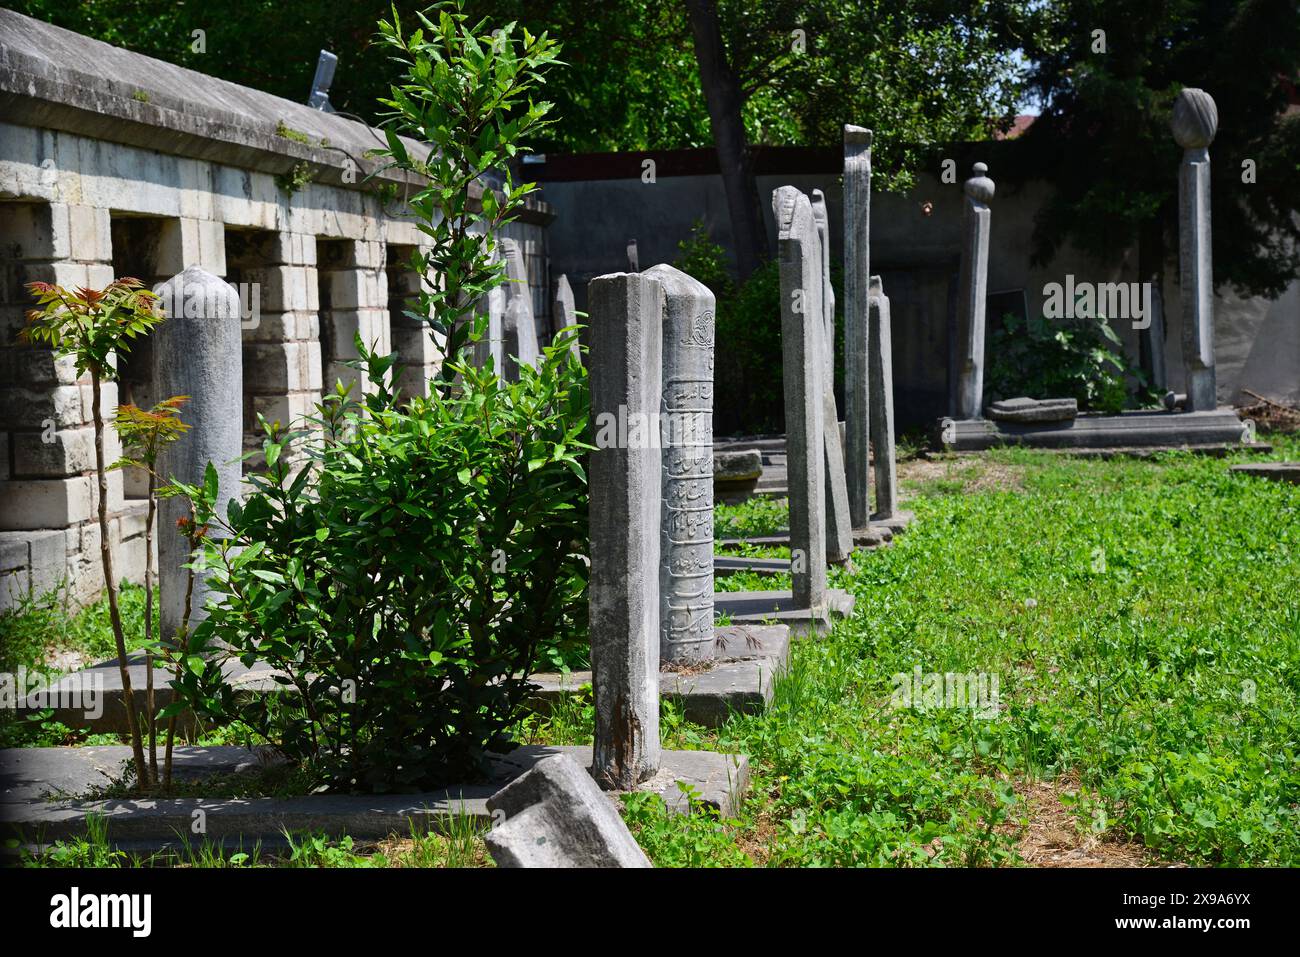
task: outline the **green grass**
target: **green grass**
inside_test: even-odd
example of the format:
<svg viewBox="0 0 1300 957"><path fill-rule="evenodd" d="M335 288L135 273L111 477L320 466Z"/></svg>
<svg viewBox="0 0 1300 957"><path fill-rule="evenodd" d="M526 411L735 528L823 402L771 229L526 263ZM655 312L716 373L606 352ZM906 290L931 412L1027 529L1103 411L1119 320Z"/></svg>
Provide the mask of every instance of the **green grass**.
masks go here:
<svg viewBox="0 0 1300 957"><path fill-rule="evenodd" d="M1074 800L1080 828L1141 845L1154 858L1199 864L1294 865L1300 863L1300 614L1294 586L1300 579L1300 488L1228 475L1226 461L1178 453L1155 461L1074 459L1023 451L998 451L985 461L1019 473L1024 490L961 494L956 486L929 487L911 502L919 521L890 548L858 555L856 576L844 578L859 599L855 615L824 641L799 643L772 708L763 716L737 718L699 743L750 754L755 789L739 820L725 823L703 813L681 819L639 802L631 819L644 846L659 864L738 863L735 848L750 848L746 860L777 865L920 865L1016 863L1015 836L1028 810L1015 794L1015 782L1037 779L1080 781ZM892 675L919 666L925 671L998 674L1001 710L991 721L960 709L891 708ZM767 505L721 510L719 525L750 526ZM1279 457L1298 457L1295 439L1275 439Z"/></svg>

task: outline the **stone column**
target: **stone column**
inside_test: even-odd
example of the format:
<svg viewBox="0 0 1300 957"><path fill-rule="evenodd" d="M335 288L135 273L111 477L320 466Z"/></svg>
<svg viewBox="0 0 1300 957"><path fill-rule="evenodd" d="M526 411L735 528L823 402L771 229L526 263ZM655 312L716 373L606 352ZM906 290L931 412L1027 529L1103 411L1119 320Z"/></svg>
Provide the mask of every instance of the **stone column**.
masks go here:
<svg viewBox="0 0 1300 957"><path fill-rule="evenodd" d="M1171 126L1175 140L1184 150L1179 183L1180 244L1180 292L1182 315L1182 337L1189 411L1213 411L1217 406L1213 317L1213 284L1211 234L1210 162L1208 148L1216 135L1218 119L1216 104L1211 96L1200 89L1186 88L1179 95L1174 105Z"/></svg>
<svg viewBox="0 0 1300 957"><path fill-rule="evenodd" d="M504 364L500 369L503 378L509 381L518 381L520 365L536 365L539 349L530 288L522 248L517 240L503 239L498 242L506 264L505 305L502 326Z"/></svg>
<svg viewBox="0 0 1300 957"><path fill-rule="evenodd" d="M868 281L870 274L870 200L872 131L856 126L844 125L844 170L843 174L844 224L845 421L846 425L845 460L846 484L851 521L854 528L866 528L870 515L869 466Z"/></svg>
<svg viewBox="0 0 1300 957"><path fill-rule="evenodd" d="M994 182L986 176L987 168L984 163L974 163L974 176L966 181L964 188L967 198L965 205L963 247L959 284L959 327L960 358L957 419L976 419L982 417L986 295L990 216L989 204L994 194Z"/></svg>
<svg viewBox="0 0 1300 957"><path fill-rule="evenodd" d="M827 577L826 568L823 431L821 315L809 306L816 303L821 280L818 268L818 242L809 199L794 186L782 186L773 193L772 201L778 235L782 322L783 383L787 444L792 588L795 605L819 612L827 603Z"/></svg>
<svg viewBox="0 0 1300 957"><path fill-rule="evenodd" d="M845 468L837 408L834 395L835 301L830 275L830 259L829 220L823 192L816 188L811 195L811 205L818 242L818 253L821 290L818 299L821 312L821 342L823 354L822 382L823 420L822 429L824 451L827 561L841 564L850 558L853 547L852 526L846 485Z"/></svg>
<svg viewBox="0 0 1300 957"><path fill-rule="evenodd" d="M651 428L662 402L662 287L648 276L618 273L594 278L589 285L590 319L593 329L590 362L591 417L596 443L589 465L590 550L589 614L595 714L592 776L605 788L630 788L656 774L659 766L659 592L661 497L661 457L657 431Z"/></svg>
<svg viewBox="0 0 1300 957"><path fill-rule="evenodd" d="M872 519L885 520L895 517L898 509L892 375L892 353L889 299L884 295L880 276L871 276L869 304L871 440L875 450L876 511Z"/></svg>
<svg viewBox="0 0 1300 957"><path fill-rule="evenodd" d="M662 407L665 442L663 452L660 587L660 662L698 663L714 657L713 499L712 419L713 415L715 295L703 284L670 265L659 264L643 273L661 284L664 294L662 367L663 375Z"/></svg>
<svg viewBox="0 0 1300 957"><path fill-rule="evenodd" d="M220 513L224 515L229 500L240 495L242 434L241 421L242 373L241 306L237 292L223 280L195 266L156 288L167 318L153 333L153 375L159 395L165 398L175 395L190 395L181 415L190 428L178 441L166 446L159 459L157 472L163 477L201 485L209 461L216 468L219 479ZM184 617L187 571L182 566L190 560L185 540L176 530L176 520L189 515L188 503L180 498L164 498L159 502L158 525L160 637L169 641L177 635ZM202 611L210 591L201 573L195 579L190 627L206 616Z"/></svg>
<svg viewBox="0 0 1300 957"><path fill-rule="evenodd" d="M566 274L561 273L557 279L553 305L553 335L558 336L565 330L577 325L577 320L574 295ZM580 356L579 339L575 334L570 341L569 349L574 356Z"/></svg>

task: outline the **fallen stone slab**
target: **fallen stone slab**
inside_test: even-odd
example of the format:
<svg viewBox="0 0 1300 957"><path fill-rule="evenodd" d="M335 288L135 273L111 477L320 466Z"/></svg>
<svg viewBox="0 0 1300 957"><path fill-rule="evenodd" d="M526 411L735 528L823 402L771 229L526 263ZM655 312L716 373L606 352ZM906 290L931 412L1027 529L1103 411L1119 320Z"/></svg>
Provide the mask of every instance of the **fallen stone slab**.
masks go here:
<svg viewBox="0 0 1300 957"><path fill-rule="evenodd" d="M1229 472L1281 482L1300 484L1300 462L1268 462L1266 463L1250 463L1230 465Z"/></svg>
<svg viewBox="0 0 1300 957"><path fill-rule="evenodd" d="M1242 420L1230 407L1198 412L1164 411L1132 411L1114 415L1082 414L1070 422L1039 423L999 422L987 419L941 419L939 423L939 442L947 451L981 451L1001 445L1016 445L1039 448L1085 449L1157 447L1167 449L1212 445L1249 443L1254 441L1254 423L1250 420Z"/></svg>
<svg viewBox="0 0 1300 957"><path fill-rule="evenodd" d="M733 714L759 714L771 702L776 677L787 667L789 653L790 629L784 625L733 625L716 628L715 657L711 667L680 669L662 668L659 675L660 697L675 702L686 720L707 727L719 727ZM536 674L530 679L536 688L528 706L545 712L558 701L591 685L591 671L573 671L566 673Z"/></svg>
<svg viewBox="0 0 1300 957"><path fill-rule="evenodd" d="M615 808L609 795L600 789L588 771L565 754L546 757L488 799L486 807L498 821L484 836L485 845L498 867L523 868L647 868L652 866Z"/></svg>
<svg viewBox="0 0 1300 957"><path fill-rule="evenodd" d="M757 480L763 472L763 455L758 449L745 449L743 450L733 450L715 451L713 457L713 477L715 484L720 483L747 482Z"/></svg>
<svg viewBox="0 0 1300 957"><path fill-rule="evenodd" d="M1024 397L995 401L986 410L988 417L996 421L1034 423L1071 421L1078 416L1078 404L1075 398L1059 398L1037 399Z"/></svg>
<svg viewBox="0 0 1300 957"><path fill-rule="evenodd" d="M492 823L487 799L548 756L565 753L584 769L592 764L591 746L550 746L530 745L493 758L490 774L483 781L417 794L359 795L316 795L288 798L175 798L112 800L34 800L0 801L0 832L30 849L85 835L88 815L104 817L111 845L132 853L146 853L208 842L225 848L284 847L284 831L322 833L368 841L444 829L452 819L466 818L484 828ZM697 802L730 817L737 811L750 782L747 756L700 751L663 751L659 772L636 790L659 794L670 809L685 814L692 808L683 786L693 794ZM0 749L0 793L8 785L13 751L77 751L81 748ZM231 761L249 752L239 747L203 748L177 747L176 761L184 761L192 750L214 752ZM129 748L120 748L122 765L130 760ZM199 819L204 823L202 836L192 830ZM36 760L62 760L47 756Z"/></svg>
<svg viewBox="0 0 1300 957"><path fill-rule="evenodd" d="M715 615L726 615L732 624L779 624L788 626L792 636L815 635L829 632L835 620L851 616L856 601L852 594L840 589L827 589L827 605L819 610L797 605L791 590L718 592L714 594Z"/></svg>

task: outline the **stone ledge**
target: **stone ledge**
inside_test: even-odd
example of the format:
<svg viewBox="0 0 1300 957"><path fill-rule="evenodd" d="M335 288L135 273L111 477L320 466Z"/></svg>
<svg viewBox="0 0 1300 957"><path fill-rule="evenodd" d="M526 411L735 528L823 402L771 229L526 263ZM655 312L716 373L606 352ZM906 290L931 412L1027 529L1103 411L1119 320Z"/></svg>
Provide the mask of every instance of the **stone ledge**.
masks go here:
<svg viewBox="0 0 1300 957"><path fill-rule="evenodd" d="M938 426L940 444L947 451L980 451L1003 445L1063 449L1174 448L1247 443L1255 441L1253 422L1239 418L1233 409L1225 407L1213 411L1195 412L1159 411L1129 411L1114 415L1082 414L1072 421L1034 424L1001 422L984 419L940 419Z"/></svg>
<svg viewBox="0 0 1300 957"><path fill-rule="evenodd" d="M225 847L283 846L285 830L323 832L374 841L416 830L438 830L449 816L464 815L486 826L492 820L485 803L499 789L548 755L566 753L587 768L593 755L589 746L529 746L495 758L488 780L425 793L400 795L319 795L291 798L216 799L184 798L87 801L6 800L0 803L0 829L33 846L85 834L87 815L98 814L106 819L110 843L121 849L141 853L183 846L187 836L192 844L202 841L190 833L196 810L205 812L207 840ZM728 817L736 813L748 787L750 772L747 756L712 752L663 751L660 772L637 790L660 794L671 809L685 814L690 806L679 782L693 789L698 801ZM79 760L66 754L84 749L51 748L0 750L0 790L8 794L25 771L41 764L47 770L63 760L74 764L60 779L72 780ZM177 762L191 765L194 751L205 752L201 761L209 770L234 770L249 758L247 749L235 747L199 749L177 748ZM129 748L96 749L98 762L129 762Z"/></svg>
<svg viewBox="0 0 1300 957"><path fill-rule="evenodd" d="M394 169L380 170L382 163L364 155L379 143L363 123L108 44L9 10L0 10L0 112L6 122L46 130L62 130L84 137L275 174L289 173L299 161L312 163L317 180L347 190L368 190L368 174L385 181L423 185L418 178ZM545 201L530 201L517 220L545 225L554 219L554 210ZM424 157L428 149L422 144L402 138L413 156ZM478 203L483 187L478 182L471 186L471 202ZM349 157L356 167L352 182L345 181ZM289 138L276 130L286 128L300 138Z"/></svg>
<svg viewBox="0 0 1300 957"><path fill-rule="evenodd" d="M775 679L788 662L790 629L783 625L719 626L716 631L719 656L708 670L679 672L660 670L660 696L677 702L686 720L708 727L720 727L733 713L760 714L772 699ZM576 671L565 674L536 674L531 679L538 687L535 697L539 710L547 709L557 701L592 683L591 671Z"/></svg>
<svg viewBox="0 0 1300 957"><path fill-rule="evenodd" d="M1260 463L1235 464L1229 467L1229 472L1257 477L1279 482L1286 482L1294 484L1300 484L1300 462L1268 462Z"/></svg>
<svg viewBox="0 0 1300 957"><path fill-rule="evenodd" d="M796 605L791 590L722 592L714 592L715 615L728 615L732 624L779 624L788 626L793 636L824 634L829 632L835 620L851 616L855 605L855 597L849 592L839 589L829 589L826 608L814 610Z"/></svg>
<svg viewBox="0 0 1300 957"><path fill-rule="evenodd" d="M875 548L890 544L895 533L893 525L901 523L900 531L912 522L910 517L903 521L898 518L878 521L873 517L871 525L866 528L854 529L852 533L855 548ZM715 545L720 548L734 548L748 545L759 547L788 547L790 543L788 530L781 530L772 534L715 539ZM715 566L719 557L738 558L737 556L715 556ZM899 516L912 516L911 512L899 514Z"/></svg>

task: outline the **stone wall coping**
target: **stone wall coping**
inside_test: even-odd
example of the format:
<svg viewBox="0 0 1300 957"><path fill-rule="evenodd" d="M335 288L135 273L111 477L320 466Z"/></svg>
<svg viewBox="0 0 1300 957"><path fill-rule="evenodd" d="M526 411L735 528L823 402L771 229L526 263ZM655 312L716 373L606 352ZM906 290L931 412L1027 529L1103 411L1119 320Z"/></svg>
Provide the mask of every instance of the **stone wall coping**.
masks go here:
<svg viewBox="0 0 1300 957"><path fill-rule="evenodd" d="M381 144L381 136L362 123L108 44L9 10L0 10L0 113L11 123L52 130L273 174L287 174L303 161L312 164L314 181L357 191L372 188L365 178L383 164L364 155ZM555 217L549 204L532 198L518 220L545 225ZM391 183L417 182L410 174L386 169L374 178ZM357 168L354 184L344 182L343 175L349 155ZM428 154L423 145L403 139L414 156Z"/></svg>

